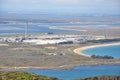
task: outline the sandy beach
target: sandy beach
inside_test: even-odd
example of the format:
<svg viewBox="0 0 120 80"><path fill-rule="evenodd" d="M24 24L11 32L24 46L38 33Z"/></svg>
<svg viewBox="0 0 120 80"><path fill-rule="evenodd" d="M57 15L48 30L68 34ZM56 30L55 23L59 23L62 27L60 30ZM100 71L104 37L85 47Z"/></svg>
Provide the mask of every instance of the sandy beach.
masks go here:
<svg viewBox="0 0 120 80"><path fill-rule="evenodd" d="M79 35L77 34L82 35L90 35L93 36L91 35L98 36L104 36L106 33L106 37L109 39L114 38L120 38L120 26L108 26L110 25L104 26L104 24L102 29L101 26L103 25L98 25L94 26L50 26L49 29L65 30L70 30L75 31L74 35L75 34ZM71 32L67 33L64 34L73 34L73 32L69 33Z"/></svg>
<svg viewBox="0 0 120 80"><path fill-rule="evenodd" d="M99 47L106 46L119 45L120 45L120 42L115 43L103 44L97 45L87 46L75 49L74 51L73 49L73 52L83 56L89 57L91 56L83 53L82 52L83 50L91 48Z"/></svg>
<svg viewBox="0 0 120 80"><path fill-rule="evenodd" d="M82 50L88 48L90 48L90 45L96 47L95 45L99 44L101 43L94 43L78 44L54 45L36 46L27 44L15 43L2 43L1 41L0 46L0 66L1 64L0 69L3 70L13 70L30 69L68 69L72 68L76 66L92 65L105 64L120 64L120 60L118 59L102 59L98 59L88 58L91 56L83 54L84 56L88 56L86 57L81 56L79 49L74 50L80 55L78 55L73 52L73 48L80 48ZM65 53L66 55L48 55L45 53L58 53L56 52L61 53ZM112 41L112 44L106 44L109 45L116 45L120 44L120 42L118 43L113 43ZM57 49L52 49L48 47L52 47ZM105 47L105 44L101 44L104 45ZM6 46L7 45L9 46Z"/></svg>
<svg viewBox="0 0 120 80"><path fill-rule="evenodd" d="M59 26L53 26L49 27L49 29L53 29L62 30L68 30L81 31L88 31L84 29L79 29L77 28L79 27L73 28L73 26L69 27L71 26L67 27L69 26L66 27L66 26L57 27Z"/></svg>
<svg viewBox="0 0 120 80"><path fill-rule="evenodd" d="M0 43L0 46L8 46L10 45L6 44Z"/></svg>

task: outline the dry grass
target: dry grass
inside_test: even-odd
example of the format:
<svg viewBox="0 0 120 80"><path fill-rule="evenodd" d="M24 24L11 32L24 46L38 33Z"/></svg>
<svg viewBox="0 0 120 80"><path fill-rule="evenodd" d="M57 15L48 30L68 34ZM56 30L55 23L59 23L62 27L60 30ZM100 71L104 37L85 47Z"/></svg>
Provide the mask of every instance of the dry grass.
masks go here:
<svg viewBox="0 0 120 80"><path fill-rule="evenodd" d="M83 65L87 65L103 63L120 63L120 60L110 60L94 59L78 55L73 52L74 49L80 47L88 45L92 45L94 43L80 44L74 44L58 45L50 45L38 46L26 44L13 43L9 43L8 42L9 46L4 46L0 47L0 65L1 69L3 67L25 67L30 66L34 67L51 68L55 68L57 69L62 68L66 68L74 66ZM66 55L46 55L49 53L63 53ZM56 49L45 48L48 47L56 47Z"/></svg>

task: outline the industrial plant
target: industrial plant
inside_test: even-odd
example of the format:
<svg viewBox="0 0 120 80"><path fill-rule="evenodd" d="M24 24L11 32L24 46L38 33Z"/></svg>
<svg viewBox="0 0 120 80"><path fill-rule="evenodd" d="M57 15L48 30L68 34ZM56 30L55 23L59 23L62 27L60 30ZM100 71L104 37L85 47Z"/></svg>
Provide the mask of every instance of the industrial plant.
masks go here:
<svg viewBox="0 0 120 80"><path fill-rule="evenodd" d="M32 35L31 33L31 36L29 32L28 34L28 24L27 22L24 30L24 34L16 37L17 36L4 37L6 36L3 37L2 35L0 38L0 42L7 42L22 43L27 43L36 45L40 45L53 44L65 44L80 43L84 43L88 41L89 40L98 40L105 39L105 36L100 36L86 35L64 35L60 34L62 35L52 34L37 35Z"/></svg>

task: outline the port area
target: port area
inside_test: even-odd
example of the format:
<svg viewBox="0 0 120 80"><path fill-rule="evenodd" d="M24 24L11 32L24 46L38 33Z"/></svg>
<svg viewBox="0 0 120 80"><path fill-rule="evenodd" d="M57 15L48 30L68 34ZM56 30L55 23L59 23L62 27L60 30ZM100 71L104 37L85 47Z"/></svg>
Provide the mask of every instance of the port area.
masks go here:
<svg viewBox="0 0 120 80"><path fill-rule="evenodd" d="M106 59L100 58L96 58L96 56L92 57L88 57L83 55L76 54L74 51L75 49L84 47L88 46L109 44L114 43L119 43L120 41L120 28L118 27L112 27L103 29L99 28L91 28L87 27L83 30L87 30L85 31L76 31L73 33L74 32L52 33L54 32L46 33L29 33L27 30L27 26L25 29L25 33L17 34L12 34L0 35L0 68L3 69L27 69L31 68L48 69L67 69L75 66L86 65L106 64L120 64L120 59L110 59L104 58ZM73 29L71 28L78 29L82 29L84 28L82 27L58 27L61 29Z"/></svg>
<svg viewBox="0 0 120 80"><path fill-rule="evenodd" d="M34 33L36 34L31 34L26 38L24 38L24 34L5 35L1 35L0 42L0 63L1 61L0 68L3 69L27 69L31 68L48 69L66 69L71 68L75 66L86 65L107 64L118 64L120 63L120 59L104 59L88 57L74 53L74 50L78 48L80 48L86 46L105 44L120 42L120 39L118 38L112 38L114 37L107 38L103 35L84 35L76 34L72 35L72 33L60 33L62 34L56 33L52 34L44 33Z"/></svg>

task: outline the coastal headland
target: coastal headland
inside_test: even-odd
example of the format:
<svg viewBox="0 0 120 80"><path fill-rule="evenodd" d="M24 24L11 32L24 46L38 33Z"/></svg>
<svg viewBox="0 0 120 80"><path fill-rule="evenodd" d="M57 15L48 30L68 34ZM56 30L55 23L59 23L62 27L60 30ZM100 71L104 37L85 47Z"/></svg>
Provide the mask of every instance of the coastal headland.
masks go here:
<svg viewBox="0 0 120 80"><path fill-rule="evenodd" d="M73 27L63 27L64 30L65 28L70 30L71 28L74 29L78 29L78 32L59 33L47 34L38 34L40 33L33 34L29 34L31 35L29 41L33 39L31 38L38 39L43 39L44 42L46 38L47 39L52 40L56 39L60 40L59 39L58 37L71 40L76 39L80 40L82 41L78 42L74 42L69 44L53 44L37 45L29 43L15 42L0 42L0 69L13 69L11 70L20 69L35 69L33 68L40 69L66 69L71 68L77 66L89 65L106 64L120 64L120 59L102 59L92 58L88 55L83 54L82 51L82 50L90 48L98 47L103 46L117 45L120 44L120 28L116 27L104 28L105 29L101 28L102 27L92 29L88 27L85 28L81 27L77 27L71 26ZM15 35L2 35L0 36L3 40L4 38L6 39L10 38L11 41L12 36L13 38L21 36L23 37L23 34L20 35L16 34L18 35L13 34ZM80 38L82 38L80 37L85 38L85 43L83 39L82 40ZM86 41L87 38L90 41ZM103 40L104 41L99 41L99 40ZM83 30L83 31L79 31L79 30ZM98 39L98 42L94 42L97 41ZM84 31L85 29L87 31ZM79 37L79 39L78 39L78 35ZM72 33L72 37L71 35ZM107 43L106 41L107 39ZM80 36L81 35L83 36Z"/></svg>
<svg viewBox="0 0 120 80"><path fill-rule="evenodd" d="M112 41L112 43L102 44L98 43L94 43L78 44L73 44L55 45L43 45L37 46L28 44L10 43L1 43L3 46L3 44L7 44L7 46L4 46L0 47L0 60L1 62L0 69L5 70L15 70L32 69L67 69L72 68L76 66L90 65L107 64L120 64L120 60L118 59L96 59L92 58L88 55L81 54L80 51L84 50L84 49L96 47L105 46L116 45L120 44L120 42L113 43ZM66 55L61 55L61 53L63 53Z"/></svg>

